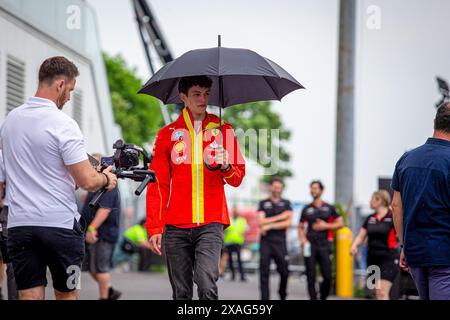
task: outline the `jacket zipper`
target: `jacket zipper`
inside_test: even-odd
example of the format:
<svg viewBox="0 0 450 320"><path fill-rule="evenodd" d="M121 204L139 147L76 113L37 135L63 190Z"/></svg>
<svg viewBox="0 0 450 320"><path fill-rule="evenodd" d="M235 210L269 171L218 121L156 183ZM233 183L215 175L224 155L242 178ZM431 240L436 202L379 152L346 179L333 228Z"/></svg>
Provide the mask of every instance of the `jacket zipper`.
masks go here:
<svg viewBox="0 0 450 320"><path fill-rule="evenodd" d="M195 166L196 164L196 176L197 194L197 225L200 225L200 209L199 204L200 206L199 189L199 164L198 141L198 136L196 132L195 137L195 145L196 161Z"/></svg>

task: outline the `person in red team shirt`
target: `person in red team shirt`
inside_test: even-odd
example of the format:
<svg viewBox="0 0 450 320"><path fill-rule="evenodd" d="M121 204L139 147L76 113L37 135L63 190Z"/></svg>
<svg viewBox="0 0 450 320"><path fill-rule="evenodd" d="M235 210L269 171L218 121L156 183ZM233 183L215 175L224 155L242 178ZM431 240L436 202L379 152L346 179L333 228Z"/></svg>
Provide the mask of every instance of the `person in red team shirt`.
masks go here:
<svg viewBox="0 0 450 320"><path fill-rule="evenodd" d="M185 106L177 120L159 131L154 145L151 169L155 171L156 183L149 184L147 192L147 220L146 225L150 239L151 250L158 255L162 254L161 243L163 243L173 295L173 299L192 299L194 281L198 288L198 298L213 300L218 299L217 281L219 277L219 264L221 251L223 244L223 229L230 224L226 199L224 192L224 183L238 188L245 176L245 164L231 126L223 121L221 131L218 117L206 112L212 80L205 76L183 77L179 83L179 95ZM215 171L207 169L205 162L220 164L220 169Z"/></svg>

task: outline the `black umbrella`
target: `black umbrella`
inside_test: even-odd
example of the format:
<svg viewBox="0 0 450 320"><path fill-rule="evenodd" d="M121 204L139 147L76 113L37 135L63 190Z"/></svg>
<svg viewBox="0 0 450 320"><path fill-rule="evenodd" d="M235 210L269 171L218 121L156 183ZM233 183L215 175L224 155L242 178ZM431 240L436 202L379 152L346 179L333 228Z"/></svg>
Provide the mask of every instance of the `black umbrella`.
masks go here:
<svg viewBox="0 0 450 320"><path fill-rule="evenodd" d="M274 62L261 56L253 51L246 49L221 47L219 35L219 46L213 48L192 50L165 65L149 79L139 92L151 95L158 98L166 104L176 104L181 103L178 90L178 85L180 78L190 76L207 75L213 82L209 96L209 105L220 106L220 119L222 108L243 103L267 100L279 100L290 92L304 87L286 71Z"/></svg>

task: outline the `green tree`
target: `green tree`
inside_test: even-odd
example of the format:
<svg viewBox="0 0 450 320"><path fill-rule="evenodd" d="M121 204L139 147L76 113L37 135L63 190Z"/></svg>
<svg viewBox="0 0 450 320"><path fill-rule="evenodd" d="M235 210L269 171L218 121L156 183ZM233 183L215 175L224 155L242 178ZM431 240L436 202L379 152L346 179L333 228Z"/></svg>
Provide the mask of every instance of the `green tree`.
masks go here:
<svg viewBox="0 0 450 320"><path fill-rule="evenodd" d="M143 145L152 141L156 135L158 129L163 126L163 120L161 114L158 100L150 96L142 94L137 94L138 90L142 87L142 81L136 74L136 68L132 68L128 67L125 61L120 55L111 56L104 52L103 56L106 68L114 115L116 123L121 127L125 142L139 145Z"/></svg>
<svg viewBox="0 0 450 320"><path fill-rule="evenodd" d="M238 105L225 109L223 119L232 124L234 129L238 132L238 129L242 129L244 133L252 129L256 130L257 142L257 148L250 146L251 139L243 139L238 136L241 147L244 151L246 157L254 160L266 169L266 174L268 168L275 164L277 171L276 175L284 178L293 176L287 165L290 158L289 154L283 146L283 143L289 140L290 136L290 131L283 127L279 114L271 110L271 103L267 101L255 102ZM261 151L266 152L268 157L271 158L271 163L260 157ZM267 174L263 176L263 182L269 182L273 175ZM279 133L278 136L272 136L271 129L277 129ZM268 134L260 134L260 129L266 129ZM279 160L273 159L277 153Z"/></svg>

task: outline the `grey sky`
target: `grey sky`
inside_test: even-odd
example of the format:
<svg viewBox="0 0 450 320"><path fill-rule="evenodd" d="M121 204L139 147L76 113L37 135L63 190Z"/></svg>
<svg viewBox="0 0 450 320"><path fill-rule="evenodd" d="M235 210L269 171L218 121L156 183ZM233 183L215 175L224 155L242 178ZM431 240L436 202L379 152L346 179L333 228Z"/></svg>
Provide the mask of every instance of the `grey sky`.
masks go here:
<svg viewBox="0 0 450 320"><path fill-rule="evenodd" d="M334 172L337 60L338 0L209 1L205 0L181 1L148 0L175 56L196 48L216 46L218 34L222 34L222 46L249 48L276 62L288 71L308 89L289 94L281 103L273 103L274 108L281 113L286 126L292 130L293 135L288 147L292 155L291 167L295 174L294 178L288 181L287 197L299 201L309 201L308 183L313 179L321 178L327 187L325 198L334 201ZM366 204L372 191L376 189L378 176L391 176L396 161L404 151L424 142L432 133L433 105L439 99L434 78L437 74L450 79L450 46L447 42L450 2L445 0L358 0L356 86L355 200L357 204ZM135 23L130 0L88 0L96 10L103 49L112 54L121 53L130 64L139 67L138 73L145 81L150 76ZM371 5L378 6L381 14L381 29L369 29L366 24L371 15L365 11Z"/></svg>

